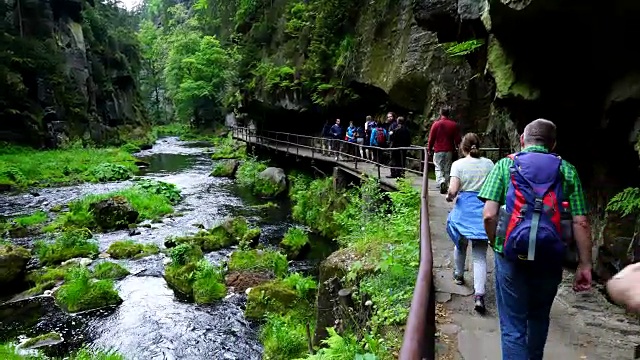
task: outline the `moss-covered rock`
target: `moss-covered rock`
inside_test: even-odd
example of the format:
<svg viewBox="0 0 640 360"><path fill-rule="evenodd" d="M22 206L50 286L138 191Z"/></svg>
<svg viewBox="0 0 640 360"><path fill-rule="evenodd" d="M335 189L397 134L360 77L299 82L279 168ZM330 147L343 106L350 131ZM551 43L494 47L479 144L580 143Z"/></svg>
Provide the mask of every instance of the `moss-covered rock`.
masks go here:
<svg viewBox="0 0 640 360"><path fill-rule="evenodd" d="M268 282L273 279L272 274L268 274L263 272L243 271L235 271L231 272L225 276L225 282L228 287L232 288L234 292L240 293L244 293L246 289L255 287L264 283Z"/></svg>
<svg viewBox="0 0 640 360"><path fill-rule="evenodd" d="M289 229L280 243L280 247L284 250L288 257L286 258L294 260L298 258L304 254L304 252L310 248L309 238L306 232L299 228L293 228Z"/></svg>
<svg viewBox="0 0 640 360"><path fill-rule="evenodd" d="M125 268L118 264L113 262L106 261L98 264L94 267L93 272L95 278L100 279L121 279L125 277L131 273Z"/></svg>
<svg viewBox="0 0 640 360"><path fill-rule="evenodd" d="M230 257L228 263L228 267L229 271L247 271L271 273L278 277L284 276L288 269L288 264L286 256L276 251L268 250L260 250L254 249L252 250L238 250L233 252Z"/></svg>
<svg viewBox="0 0 640 360"><path fill-rule="evenodd" d="M516 97L520 97L526 100L536 100L540 95L540 91L534 88L523 80L518 78L513 68L513 61L495 37L491 36L488 46L487 63L487 69L492 75L496 84L496 96L501 98Z"/></svg>
<svg viewBox="0 0 640 360"><path fill-rule="evenodd" d="M214 251L234 245L241 242L255 245L260 235L260 228L249 228L247 220L243 217L227 218L223 223L209 230L202 230L193 235L168 238L165 242L165 247L173 247L180 244L193 244L199 246L203 251L207 252Z"/></svg>
<svg viewBox="0 0 640 360"><path fill-rule="evenodd" d="M120 304L122 301L111 280L97 280L93 279L88 269L80 267L70 269L65 278L65 282L54 294L57 303L65 310L72 313L94 309Z"/></svg>
<svg viewBox="0 0 640 360"><path fill-rule="evenodd" d="M89 258L95 258L99 252L99 248L96 241L93 240L93 235L88 229L77 229L61 233L53 242L43 241L36 243L36 252L40 261L44 265L58 264L70 259L82 257Z"/></svg>
<svg viewBox="0 0 640 360"><path fill-rule="evenodd" d="M130 224L134 224L138 220L139 214L131 205L127 199L123 196L113 196L113 197L103 200L98 201L89 205L90 212L92 213L97 226L104 230L109 230L126 229Z"/></svg>
<svg viewBox="0 0 640 360"><path fill-rule="evenodd" d="M0 293L10 293L12 291L12 286L18 284L23 281L25 274L26 266L31 257L30 251L22 247L9 244L0 245Z"/></svg>
<svg viewBox="0 0 640 360"><path fill-rule="evenodd" d="M61 335L55 332L51 332L49 333L40 335L26 340L19 345L19 348L26 349L36 349L41 347L55 345L60 343L64 341Z"/></svg>
<svg viewBox="0 0 640 360"><path fill-rule="evenodd" d="M211 173L211 176L222 177L227 177L232 178L234 177L239 165L239 160L234 160L228 159L230 160L219 161L214 167Z"/></svg>
<svg viewBox="0 0 640 360"><path fill-rule="evenodd" d="M285 285L282 282L276 281L256 286L257 287L251 289L248 295L245 313L245 317L249 319L259 320L263 318L266 313L284 314L297 305L298 296L296 292Z"/></svg>
<svg viewBox="0 0 640 360"><path fill-rule="evenodd" d="M117 259L136 259L155 254L159 253L159 247L154 244L145 244L137 243L132 240L125 240L123 241L117 241L111 244L108 249L107 252L112 258Z"/></svg>

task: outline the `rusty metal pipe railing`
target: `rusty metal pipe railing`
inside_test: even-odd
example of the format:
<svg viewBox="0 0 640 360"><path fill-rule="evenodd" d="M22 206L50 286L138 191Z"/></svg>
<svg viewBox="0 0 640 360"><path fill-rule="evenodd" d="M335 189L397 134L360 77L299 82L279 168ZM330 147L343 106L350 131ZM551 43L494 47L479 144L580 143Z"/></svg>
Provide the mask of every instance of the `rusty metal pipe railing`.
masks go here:
<svg viewBox="0 0 640 360"><path fill-rule="evenodd" d="M403 343L399 358L401 360L435 360L435 335L436 331L435 316L435 291L433 281L433 260L429 218L428 177L428 165L425 165L423 171L421 198L420 237L420 261L415 288L408 318L405 328ZM425 164L428 164L428 155L425 150Z"/></svg>

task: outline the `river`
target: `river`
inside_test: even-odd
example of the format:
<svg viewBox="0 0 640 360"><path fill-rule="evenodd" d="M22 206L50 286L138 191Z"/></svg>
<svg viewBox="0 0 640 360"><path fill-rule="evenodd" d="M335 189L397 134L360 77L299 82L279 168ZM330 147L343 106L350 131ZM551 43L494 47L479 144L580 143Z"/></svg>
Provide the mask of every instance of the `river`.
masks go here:
<svg viewBox="0 0 640 360"><path fill-rule="evenodd" d="M245 294L231 294L216 304L203 306L178 300L163 278L165 255L161 254L137 260L117 261L133 274L115 283L124 302L117 307L72 315L65 314L54 305L52 298L43 296L11 304L0 305L0 335L7 340L22 335L31 337L51 331L58 331L65 338L65 343L46 349L47 355L60 356L82 345L118 351L128 359L260 359L262 351L258 338L258 326L243 317ZM96 235L101 251L105 251L113 241L131 238L140 243L154 243L163 248L165 237L196 232L199 224L209 228L228 216L244 215L250 223L261 228L260 242L266 245L276 245L289 227L298 225L290 217L290 205L286 199L278 201L279 208L260 208L266 201L254 197L236 185L233 180L208 176L213 166L210 155L213 150L207 143L184 143L173 137L159 139L152 149L135 154L151 164L140 172L140 176L172 183L180 187L183 200L175 207L176 216L167 217L160 223L142 223L136 236L130 236L128 231L119 231ZM108 192L132 185L130 181L102 184L88 184L39 190L17 195L0 196L0 216L11 216L27 214L39 209L49 210L56 205L62 205L86 194ZM317 244L308 259L290 263L291 270L313 273L319 260L327 256L332 249L323 238L311 236L312 244ZM206 258L213 263L221 263L229 256L232 248L206 254ZM17 244L31 245L36 238L10 239Z"/></svg>

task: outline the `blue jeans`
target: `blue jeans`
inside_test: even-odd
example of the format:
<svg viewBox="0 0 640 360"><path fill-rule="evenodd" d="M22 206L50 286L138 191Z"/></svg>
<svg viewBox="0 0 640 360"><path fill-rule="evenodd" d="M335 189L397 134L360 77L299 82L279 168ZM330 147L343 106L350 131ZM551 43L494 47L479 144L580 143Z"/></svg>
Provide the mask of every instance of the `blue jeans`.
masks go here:
<svg viewBox="0 0 640 360"><path fill-rule="evenodd" d="M517 262L511 261L496 253L495 257L496 295L501 334L502 360L542 360L549 327L549 316L552 304L562 278L562 264Z"/></svg>

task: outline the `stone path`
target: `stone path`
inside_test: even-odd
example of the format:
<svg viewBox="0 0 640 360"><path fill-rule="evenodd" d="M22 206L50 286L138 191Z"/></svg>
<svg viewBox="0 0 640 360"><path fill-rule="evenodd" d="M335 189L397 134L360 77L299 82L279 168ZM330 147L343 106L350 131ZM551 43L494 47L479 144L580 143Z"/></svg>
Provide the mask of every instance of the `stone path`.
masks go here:
<svg viewBox="0 0 640 360"><path fill-rule="evenodd" d="M455 285L451 280L453 264L452 255L453 244L446 233L446 219L452 205L444 200L444 196L433 190L429 190L431 234L434 252L434 275L440 314L445 313L439 320L438 358L450 360L501 360L500 335L495 300L493 273L493 254L488 254L489 273L486 296L487 314L483 316L476 314L472 306L472 272L465 272L466 287ZM567 271L552 310L550 331L545 353L545 360L600 359L614 360L635 359L634 352L636 345L640 343L640 323L637 317L627 315L624 310L609 303L602 294L600 285L587 293L576 294L571 289L572 274ZM467 261L467 269L470 270L470 246Z"/></svg>

